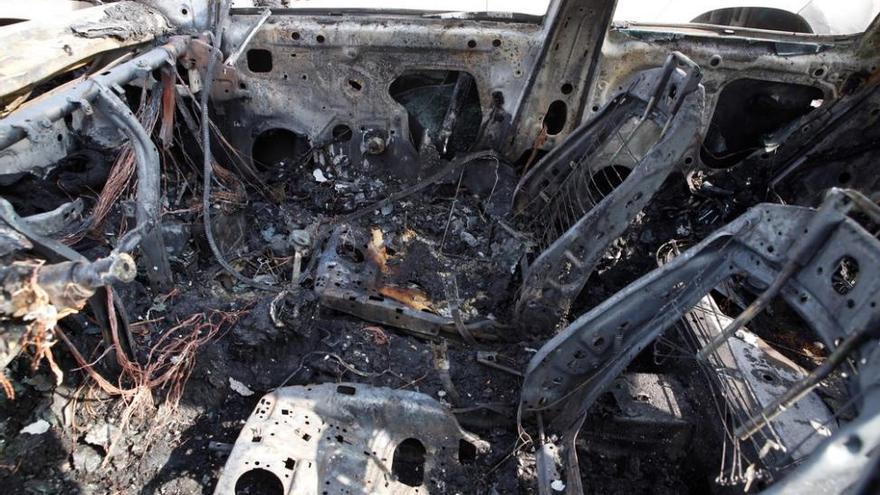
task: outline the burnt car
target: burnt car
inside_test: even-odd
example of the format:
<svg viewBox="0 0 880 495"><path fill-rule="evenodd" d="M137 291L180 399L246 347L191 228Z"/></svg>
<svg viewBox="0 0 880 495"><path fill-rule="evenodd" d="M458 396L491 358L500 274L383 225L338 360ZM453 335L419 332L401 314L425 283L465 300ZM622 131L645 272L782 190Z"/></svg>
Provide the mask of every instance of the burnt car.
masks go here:
<svg viewBox="0 0 880 495"><path fill-rule="evenodd" d="M584 0L448 2L350 0L128 0L115 2L32 2L0 7L0 387L0 478L7 493L353 494L358 493L750 493L877 494L880 450L880 177L874 169L880 145L880 3L795 0L670 2Z"/></svg>

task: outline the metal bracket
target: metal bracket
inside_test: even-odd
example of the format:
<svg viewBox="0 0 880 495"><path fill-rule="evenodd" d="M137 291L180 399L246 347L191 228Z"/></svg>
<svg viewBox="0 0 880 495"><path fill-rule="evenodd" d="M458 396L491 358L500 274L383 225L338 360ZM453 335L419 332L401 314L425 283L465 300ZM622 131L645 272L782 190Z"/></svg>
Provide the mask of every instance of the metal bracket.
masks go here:
<svg viewBox="0 0 880 495"><path fill-rule="evenodd" d="M757 286L769 287L793 253L792 248L808 229L817 228L813 221L821 216L813 209L767 204L756 207L664 266L644 276L579 318L541 348L530 362L524 381L520 410L523 417L541 415L547 422L547 431L558 438L561 446L572 445L587 412L595 400L640 352L716 286L734 275L744 275ZM834 349L841 340L876 320L880 298L880 242L839 208L821 208L824 227L830 233L809 252L798 250L802 268L790 277L778 294L812 327L828 348ZM834 288L832 277L844 257L851 259L860 266L858 282L844 294ZM866 370L877 363L861 361L861 369L853 386L875 396L880 375ZM567 479L578 478L576 456L571 450L566 461ZM838 191L829 195L828 202L851 201ZM866 452L871 449L868 443L880 444L880 435L864 439Z"/></svg>
<svg viewBox="0 0 880 495"><path fill-rule="evenodd" d="M518 212L533 215L532 230L538 230L550 245L534 262L526 273L516 308L518 320L527 323L531 330L549 331L565 316L609 244L623 233L630 223L655 194L669 174L684 160L698 132L703 103L703 90L699 83L701 75L698 67L681 54L672 53L662 68L647 70L639 74L628 90L615 97L595 118L575 131L522 179L515 192L514 203ZM548 234L548 225L571 225L557 239ZM630 169L626 177L620 175L620 169ZM687 70L679 69L681 63Z"/></svg>
<svg viewBox="0 0 880 495"><path fill-rule="evenodd" d="M342 225L333 232L320 255L314 287L323 306L354 315L365 320L405 330L423 337L437 337L442 333L449 337L459 337L459 331L455 320L429 312L417 310L382 295L377 289L379 273L377 267L362 258L367 246L365 240L348 225ZM469 334L478 339L491 340L494 336L491 331L496 326L492 320L485 320L477 323L464 324Z"/></svg>

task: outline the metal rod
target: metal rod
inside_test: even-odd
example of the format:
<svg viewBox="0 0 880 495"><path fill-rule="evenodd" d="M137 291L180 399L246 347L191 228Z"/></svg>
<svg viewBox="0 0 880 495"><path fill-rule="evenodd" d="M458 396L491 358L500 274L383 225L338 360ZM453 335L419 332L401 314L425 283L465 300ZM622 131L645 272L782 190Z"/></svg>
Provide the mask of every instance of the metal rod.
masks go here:
<svg viewBox="0 0 880 495"><path fill-rule="evenodd" d="M469 94L474 82L472 76L464 72L460 72L457 78L443 122L438 136L440 153L447 153L447 147L456 123L464 104L465 99Z"/></svg>
<svg viewBox="0 0 880 495"><path fill-rule="evenodd" d="M262 26L264 24L271 14L271 10L267 8L263 10L263 11L260 17L255 24L249 31L240 45L226 60L224 64L228 66L233 66L249 44L256 33Z"/></svg>
<svg viewBox="0 0 880 495"><path fill-rule="evenodd" d="M217 261L225 271L241 282L256 289L275 292L281 292L281 288L259 282L244 275L237 270L227 261L216 241L213 234L213 226L211 220L211 193L214 165L211 152L211 125L209 111L209 104L216 63L222 59L222 53L219 48L222 44L223 26L224 19L228 16L231 0L224 0L218 3L218 19L215 23L212 44L210 48L208 64L205 71L204 84L200 97L201 125L203 156L202 220L207 241L209 246Z"/></svg>
<svg viewBox="0 0 880 495"><path fill-rule="evenodd" d="M61 119L83 105L87 105L97 97L101 87L112 87L125 84L134 79L139 75L175 60L183 53L187 45L188 37L176 36L169 39L168 43L153 49L134 59L101 73L88 78L66 90L29 103L0 120L0 149L4 149L14 144L32 133L38 133L39 129L51 127L52 123Z"/></svg>
<svg viewBox="0 0 880 495"><path fill-rule="evenodd" d="M750 418L736 429L735 434L740 440L746 440L759 431L771 421L790 407L808 393L845 361L847 357L873 333L867 329L872 327L868 326L851 334L837 347L819 367L797 382L782 395L769 404L757 415Z"/></svg>
<svg viewBox="0 0 880 495"><path fill-rule="evenodd" d="M799 263L789 262L772 282L770 286L728 325L698 352L696 356L698 360L705 360L711 355L733 335L742 328L767 307L767 306L779 293L783 287L793 275L797 273L800 269Z"/></svg>
<svg viewBox="0 0 880 495"><path fill-rule="evenodd" d="M779 273L767 289L739 315L696 354L697 360L705 360L711 355L728 339L766 308L773 298L777 296L789 279L811 260L817 250L825 243L832 233L845 218L853 203L844 190L835 188L830 190L818 211L807 224L803 235L796 240L789 250L789 256Z"/></svg>
<svg viewBox="0 0 880 495"><path fill-rule="evenodd" d="M855 207L865 214L875 223L880 223L880 206L860 192L853 189L842 189L841 192L854 203Z"/></svg>

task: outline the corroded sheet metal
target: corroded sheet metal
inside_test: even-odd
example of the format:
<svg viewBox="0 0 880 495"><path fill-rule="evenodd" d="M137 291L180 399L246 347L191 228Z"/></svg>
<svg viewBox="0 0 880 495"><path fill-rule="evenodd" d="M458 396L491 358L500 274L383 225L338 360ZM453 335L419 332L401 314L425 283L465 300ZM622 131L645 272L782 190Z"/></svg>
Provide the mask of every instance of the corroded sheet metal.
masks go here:
<svg viewBox="0 0 880 495"><path fill-rule="evenodd" d="M155 10L136 2L121 2L77 11L70 15L23 22L0 29L0 42L4 47L0 60L0 102L53 75L85 63L90 58L101 53L154 40L158 36L168 33L171 27L165 18Z"/></svg>
<svg viewBox="0 0 880 495"><path fill-rule="evenodd" d="M281 484L284 493L295 494L347 493L408 494L446 491L464 469L462 461L472 460L475 453L484 449L484 442L461 429L452 414L433 398L421 393L348 383L282 387L262 398L240 433L221 476L214 494L221 495L245 492L257 473L261 476L262 486Z"/></svg>

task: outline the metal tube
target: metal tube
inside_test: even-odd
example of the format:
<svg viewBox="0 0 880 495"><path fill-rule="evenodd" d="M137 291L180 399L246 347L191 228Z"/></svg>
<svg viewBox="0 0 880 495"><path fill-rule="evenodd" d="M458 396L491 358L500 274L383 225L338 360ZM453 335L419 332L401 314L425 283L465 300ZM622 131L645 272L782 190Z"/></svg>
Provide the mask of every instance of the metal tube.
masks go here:
<svg viewBox="0 0 880 495"><path fill-rule="evenodd" d="M227 58L224 64L228 66L234 66L235 64L249 44L253 37L271 15L271 9L266 8L262 13L260 17L253 27L252 26L239 47Z"/></svg>
<svg viewBox="0 0 880 495"><path fill-rule="evenodd" d="M800 264L790 261L773 281L771 285L726 327L721 332L714 336L710 342L698 352L696 356L698 360L705 360L717 350L723 343L765 309L770 302L775 298L790 278L800 270Z"/></svg>
<svg viewBox="0 0 880 495"><path fill-rule="evenodd" d="M746 440L760 430L780 414L784 412L831 374L836 368L846 361L846 358L877 330L866 327L849 335L828 357L821 365L791 387L782 395L769 404L757 415L750 418L735 430L735 436L741 440Z"/></svg>
<svg viewBox="0 0 880 495"><path fill-rule="evenodd" d="M0 121L0 151L27 137L32 130L36 132L41 127L51 127L52 122L59 120L79 108L83 101L87 104L95 99L102 87L112 87L128 83L139 75L146 71L150 71L166 63L173 62L186 50L188 37L177 36L169 39L168 43L153 49L134 59L99 74L90 77L66 90L35 101L12 113Z"/></svg>
<svg viewBox="0 0 880 495"><path fill-rule="evenodd" d="M166 290L173 281L170 266L159 226L161 221L161 174L160 159L157 148L146 131L125 103L108 89L102 87L99 92L99 107L104 113L129 139L136 158L137 170L137 186L136 227L121 238L116 249L123 252L132 250L139 245L147 263L146 269L152 284L159 290Z"/></svg>
<svg viewBox="0 0 880 495"><path fill-rule="evenodd" d="M817 212L804 229L804 234L795 241L789 250L789 256L779 273L767 289L739 315L696 354L697 360L705 360L712 354L728 339L766 308L769 303L776 297L788 281L800 271L813 257L845 218L853 203L842 189L831 189Z"/></svg>
<svg viewBox="0 0 880 495"><path fill-rule="evenodd" d="M60 299L68 296L71 291L71 286L75 286L83 293L91 292L100 287L122 282L123 283L131 282L136 277L136 269L134 260L127 253L112 253L108 256L91 262L75 261L68 261L39 267L37 281L44 290L52 297Z"/></svg>

